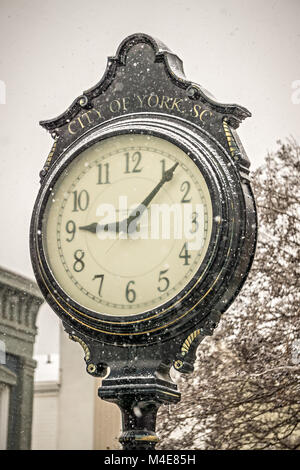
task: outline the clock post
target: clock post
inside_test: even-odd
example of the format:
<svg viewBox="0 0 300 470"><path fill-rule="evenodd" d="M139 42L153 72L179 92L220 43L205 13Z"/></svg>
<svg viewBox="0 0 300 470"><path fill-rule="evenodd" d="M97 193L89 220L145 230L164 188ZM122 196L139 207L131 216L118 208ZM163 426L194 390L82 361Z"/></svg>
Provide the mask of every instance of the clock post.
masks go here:
<svg viewBox="0 0 300 470"><path fill-rule="evenodd" d="M249 161L236 131L241 121L252 114L245 108L234 104L222 104L213 99L201 86L186 79L181 60L162 43L148 35L139 33L128 37L121 43L115 56L109 57L106 70L100 81L73 101L66 111L53 119L41 122L42 127L51 133L54 143L40 174L41 186L33 211L30 232L30 245L33 268L39 286L47 302L61 319L70 339L79 343L84 350L87 374L104 379L98 393L100 398L118 404L122 413L123 430L120 440L124 450L139 449L154 449L158 439L155 429L157 409L163 404L178 403L180 394L170 376L171 367L182 373L192 373L198 346L205 336L213 334L221 316L234 300L246 279L254 257L257 225L255 204L249 178Z"/></svg>

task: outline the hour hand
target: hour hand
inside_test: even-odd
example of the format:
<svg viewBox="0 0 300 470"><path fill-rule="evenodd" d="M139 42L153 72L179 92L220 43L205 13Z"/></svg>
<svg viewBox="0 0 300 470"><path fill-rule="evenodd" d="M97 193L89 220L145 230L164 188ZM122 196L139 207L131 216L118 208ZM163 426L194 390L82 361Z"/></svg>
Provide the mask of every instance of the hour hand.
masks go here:
<svg viewBox="0 0 300 470"><path fill-rule="evenodd" d="M79 229L82 230L88 231L92 233L96 233L99 231L105 231L105 232L109 231L113 231L117 233L118 233L120 229L119 225L120 226L119 222L115 223L112 223L101 225L97 223L92 223L88 225L84 226L80 226Z"/></svg>
<svg viewBox="0 0 300 470"><path fill-rule="evenodd" d="M88 231L92 233L96 233L98 224L97 223L93 223L85 226L80 226L79 229L82 230Z"/></svg>

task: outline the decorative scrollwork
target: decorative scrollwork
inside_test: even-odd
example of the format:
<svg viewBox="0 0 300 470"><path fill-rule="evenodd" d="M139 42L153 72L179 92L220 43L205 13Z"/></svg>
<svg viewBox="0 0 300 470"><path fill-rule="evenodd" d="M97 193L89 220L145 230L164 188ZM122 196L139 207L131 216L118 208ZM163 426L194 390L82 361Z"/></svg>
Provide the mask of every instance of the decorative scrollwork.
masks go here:
<svg viewBox="0 0 300 470"><path fill-rule="evenodd" d="M182 356L186 355L187 354L189 350L191 345L195 338L201 334L201 330L199 329L197 329L187 337L182 346L181 351Z"/></svg>
<svg viewBox="0 0 300 470"><path fill-rule="evenodd" d="M226 117L223 121L223 126L225 134L228 144L231 155L235 160L240 154L239 148L238 147L233 136L229 126Z"/></svg>
<svg viewBox="0 0 300 470"><path fill-rule="evenodd" d="M85 356L84 358L86 362L89 361L90 357L90 351L88 347L84 341L80 338L74 335L72 335L70 334L69 336L71 340L72 340L79 343L83 349L85 354Z"/></svg>
<svg viewBox="0 0 300 470"><path fill-rule="evenodd" d="M40 175L41 177L45 176L50 167L56 148L58 139L58 137L56 137L49 154L42 170L41 169Z"/></svg>

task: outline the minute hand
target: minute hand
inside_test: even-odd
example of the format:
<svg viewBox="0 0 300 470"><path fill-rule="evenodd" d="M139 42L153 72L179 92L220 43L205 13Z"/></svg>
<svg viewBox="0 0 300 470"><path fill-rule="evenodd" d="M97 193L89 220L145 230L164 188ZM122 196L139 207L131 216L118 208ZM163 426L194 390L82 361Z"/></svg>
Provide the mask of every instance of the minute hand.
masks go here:
<svg viewBox="0 0 300 470"><path fill-rule="evenodd" d="M164 184L169 181L173 178L173 174L175 170L178 165L177 161L171 168L164 172L164 173L161 179L158 183L150 193L139 205L134 211L123 223L126 223L128 228L131 223L132 222L136 219L141 217L142 214L149 205L152 200L159 191ZM121 221L120 226L122 223Z"/></svg>

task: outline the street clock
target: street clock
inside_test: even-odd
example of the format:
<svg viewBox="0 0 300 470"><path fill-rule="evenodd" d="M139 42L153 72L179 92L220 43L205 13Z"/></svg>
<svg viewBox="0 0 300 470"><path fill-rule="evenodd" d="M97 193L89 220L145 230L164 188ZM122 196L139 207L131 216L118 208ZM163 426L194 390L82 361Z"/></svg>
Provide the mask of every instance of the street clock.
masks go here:
<svg viewBox="0 0 300 470"><path fill-rule="evenodd" d="M201 86L186 80L180 59L159 41L145 34L135 34L125 39L119 47L115 57L110 57L103 77L96 85L79 96L64 113L52 120L42 121L41 125L51 133L54 143L41 173L41 188L34 207L30 235L32 263L38 284L51 308L58 314L71 338L80 343L84 350L88 373L101 377L111 370L98 391L101 397L117 403L122 408L124 429L120 440L126 448L147 448L155 445L157 438L153 424L149 424L160 404L179 401L180 395L169 376L170 366L181 372L192 372L196 348L202 339L213 332L222 314L236 297L248 274L254 255L256 239L256 211L249 179L249 162L236 131L241 121L250 115L249 110L237 105L226 105L216 102ZM132 416L132 409L138 403L144 404L143 424Z"/></svg>

